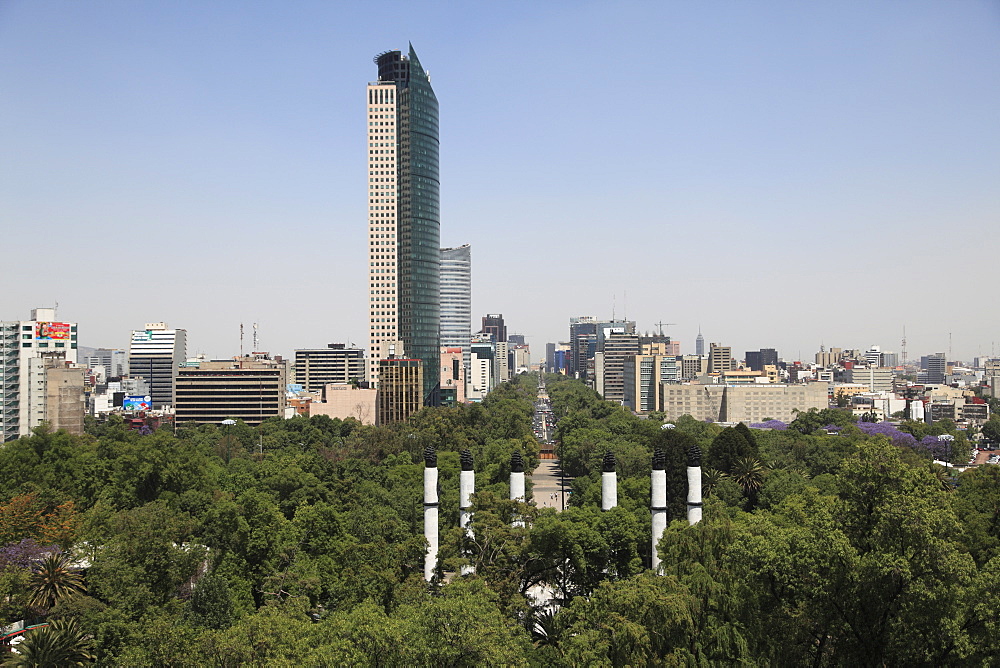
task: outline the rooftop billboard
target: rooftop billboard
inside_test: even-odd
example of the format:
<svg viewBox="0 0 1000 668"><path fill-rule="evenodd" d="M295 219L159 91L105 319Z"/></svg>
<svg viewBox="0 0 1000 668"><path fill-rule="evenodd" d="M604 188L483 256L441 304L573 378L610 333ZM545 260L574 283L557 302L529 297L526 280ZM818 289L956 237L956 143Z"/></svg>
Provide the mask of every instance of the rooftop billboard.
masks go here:
<svg viewBox="0 0 1000 668"><path fill-rule="evenodd" d="M123 402L123 409L127 411L145 411L151 409L151 397L147 395L125 395Z"/></svg>
<svg viewBox="0 0 1000 668"><path fill-rule="evenodd" d="M69 340L71 327L70 323L54 322L35 322L35 340Z"/></svg>

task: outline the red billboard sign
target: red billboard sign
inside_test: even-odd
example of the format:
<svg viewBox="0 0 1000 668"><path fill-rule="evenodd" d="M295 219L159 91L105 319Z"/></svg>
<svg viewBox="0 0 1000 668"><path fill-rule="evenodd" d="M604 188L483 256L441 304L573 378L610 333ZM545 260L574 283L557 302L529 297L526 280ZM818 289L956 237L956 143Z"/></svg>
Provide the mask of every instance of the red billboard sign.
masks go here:
<svg viewBox="0 0 1000 668"><path fill-rule="evenodd" d="M36 322L35 329L35 340L70 340L70 323L51 322Z"/></svg>

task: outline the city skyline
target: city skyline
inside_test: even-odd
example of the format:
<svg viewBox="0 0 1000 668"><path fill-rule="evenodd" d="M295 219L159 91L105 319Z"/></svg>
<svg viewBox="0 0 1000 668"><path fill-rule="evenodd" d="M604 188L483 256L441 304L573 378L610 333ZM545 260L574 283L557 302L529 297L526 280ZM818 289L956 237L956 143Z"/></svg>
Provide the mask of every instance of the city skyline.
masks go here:
<svg viewBox="0 0 1000 668"><path fill-rule="evenodd" d="M58 303L60 320L79 323L81 346L126 348L130 331L155 320L189 331L188 352L223 358L239 351L239 324L259 323L261 348L283 355L340 341L366 346L365 264L358 86L371 78L371 55L412 42L427 63L442 105L442 246L476 246L471 315L503 313L512 331L526 334L538 360L546 343L566 340L569 317L626 318L651 332L661 320L689 353L700 325L706 339L743 351L774 347L784 359L810 359L820 346L898 351L905 326L909 359L942 351L962 360L998 353L994 339L1000 320L975 269L990 270L991 249L1000 238L1000 133L992 117L999 103L1000 11L993 2L880 4L820 7L774 2L750 6L570 3L464 8L433 4L400 27L359 32L370 10L359 4L215 5L197 8L108 2L92 6L10 2L0 7L0 87L7 101L0 111L7 145L0 163L0 210L9 249L8 276L22 277L3 300L5 320Z"/></svg>

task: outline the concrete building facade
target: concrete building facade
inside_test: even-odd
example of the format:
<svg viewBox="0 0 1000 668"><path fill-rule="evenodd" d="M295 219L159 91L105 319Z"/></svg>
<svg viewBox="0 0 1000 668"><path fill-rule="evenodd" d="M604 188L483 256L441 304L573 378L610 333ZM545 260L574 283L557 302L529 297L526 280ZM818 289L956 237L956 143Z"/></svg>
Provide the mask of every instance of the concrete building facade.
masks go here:
<svg viewBox="0 0 1000 668"><path fill-rule="evenodd" d="M266 353L255 353L249 356L239 357L224 361L204 361L197 367L180 367L176 380L175 418L178 423L191 422L202 424L218 424L227 419L239 419L252 426L257 426L265 419L285 416L286 398L286 368L283 363L270 359Z"/></svg>
<svg viewBox="0 0 1000 668"><path fill-rule="evenodd" d="M128 372L128 360L126 350L98 348L90 355L83 360L89 369L95 369L99 367L104 369L104 379L115 378L120 377Z"/></svg>
<svg viewBox="0 0 1000 668"><path fill-rule="evenodd" d="M707 356L701 355L683 355L680 360L681 364L681 377L685 380L690 380L706 374L708 369L708 360Z"/></svg>
<svg viewBox="0 0 1000 668"><path fill-rule="evenodd" d="M363 350L354 347L349 348L343 343L330 343L327 348L315 349L301 349L295 351L294 372L295 382L303 386L306 391L313 392L320 391L326 384L347 384L353 381L362 382L366 381L366 363Z"/></svg>
<svg viewBox="0 0 1000 668"><path fill-rule="evenodd" d="M643 414L657 410L661 403L664 384L671 385L679 383L681 379L681 367L677 356L644 353L626 358L623 371L624 397L624 405L634 412Z"/></svg>
<svg viewBox="0 0 1000 668"><path fill-rule="evenodd" d="M377 395L377 389L356 388L347 384L327 384L322 388L320 401L311 401L308 405L308 416L322 415L343 420L354 419L366 425L374 425L376 417Z"/></svg>
<svg viewBox="0 0 1000 668"><path fill-rule="evenodd" d="M892 391L894 386L894 374L892 368L882 367L855 367L847 371L847 379L849 383L868 386L870 392L879 393Z"/></svg>
<svg viewBox="0 0 1000 668"><path fill-rule="evenodd" d="M731 347L722 345L715 343L710 343L708 361L708 373L713 374L720 374L725 371L728 371L734 368Z"/></svg>
<svg viewBox="0 0 1000 668"><path fill-rule="evenodd" d="M776 419L789 422L795 418L795 411L806 411L811 408L822 409L828 407L828 389L825 383L807 383L800 385L768 384L742 386L720 385L667 385L662 388L662 405L660 409L666 414L666 419L675 419L686 414L698 420L710 420L720 422L761 422L767 419Z"/></svg>

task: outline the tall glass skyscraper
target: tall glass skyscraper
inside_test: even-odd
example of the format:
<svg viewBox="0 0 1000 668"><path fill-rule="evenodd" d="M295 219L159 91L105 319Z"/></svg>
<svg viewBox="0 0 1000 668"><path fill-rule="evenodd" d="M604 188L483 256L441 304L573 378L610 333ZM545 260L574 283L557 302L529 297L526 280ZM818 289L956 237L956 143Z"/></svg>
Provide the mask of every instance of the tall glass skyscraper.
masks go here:
<svg viewBox="0 0 1000 668"><path fill-rule="evenodd" d="M378 384L379 360L390 356L422 360L424 404L435 405L439 402L440 311L439 115L437 98L411 44L408 55L392 50L375 56L379 80L368 84L369 194L370 379Z"/></svg>
<svg viewBox="0 0 1000 668"><path fill-rule="evenodd" d="M441 347L462 347L463 359L467 378L470 365L471 319L471 249L469 243L456 248L441 248Z"/></svg>

